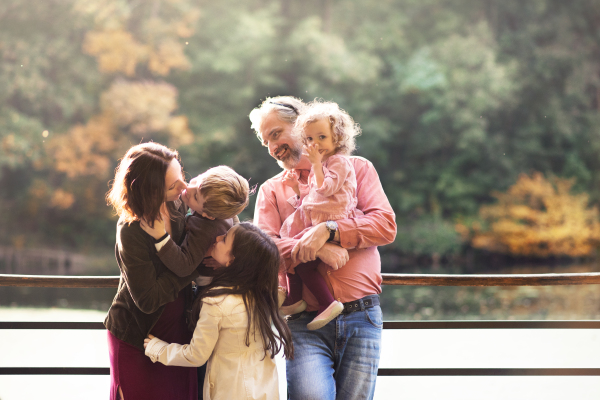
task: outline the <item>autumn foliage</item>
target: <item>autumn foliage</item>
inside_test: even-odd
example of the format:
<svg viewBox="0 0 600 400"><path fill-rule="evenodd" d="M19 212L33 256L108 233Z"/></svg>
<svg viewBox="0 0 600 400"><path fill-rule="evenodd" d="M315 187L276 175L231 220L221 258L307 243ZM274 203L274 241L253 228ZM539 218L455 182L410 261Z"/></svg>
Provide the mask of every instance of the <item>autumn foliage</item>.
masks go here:
<svg viewBox="0 0 600 400"><path fill-rule="evenodd" d="M480 207L479 220L469 226L457 223L456 229L473 247L512 255L536 257L561 256L580 257L590 255L600 243L600 226L597 207L589 207L587 194L571 194L574 179L563 179L555 177L547 179L537 171L531 175L522 174L514 185L505 193L496 192L497 204Z"/></svg>
<svg viewBox="0 0 600 400"><path fill-rule="evenodd" d="M185 115L175 115L178 107L178 91L176 87L161 80L153 79L153 75L163 77L168 75L173 69L186 70L191 66L184 52L184 45L181 39L189 37L194 31L193 27L199 16L199 9L179 0L171 0L162 5L165 9L163 19L154 15L156 10L140 19L139 15L131 12L130 5L113 0L106 1L95 0L76 3L75 12L84 15L95 15L96 26L86 33L82 51L96 58L99 72L112 77L112 84L101 94L98 113L90 117L85 124L77 124L64 134L56 136L49 141L49 149L54 161L56 171L64 173L69 179L94 176L104 180L110 176L112 163L133 143L148 140L157 134L169 145L175 147L192 143L194 138ZM61 189L54 194L58 199L68 199L69 192ZM150 71L141 80L138 76L138 69ZM128 25L138 29L127 30Z"/></svg>

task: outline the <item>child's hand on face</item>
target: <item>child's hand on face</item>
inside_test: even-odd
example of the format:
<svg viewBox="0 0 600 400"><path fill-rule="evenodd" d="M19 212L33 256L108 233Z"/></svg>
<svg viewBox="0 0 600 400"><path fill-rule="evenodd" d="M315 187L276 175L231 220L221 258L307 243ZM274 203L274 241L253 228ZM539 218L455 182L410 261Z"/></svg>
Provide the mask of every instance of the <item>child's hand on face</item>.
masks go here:
<svg viewBox="0 0 600 400"><path fill-rule="evenodd" d="M284 174L282 179L284 184L289 187L294 188L298 187L299 183L298 177L298 173L294 170L285 170Z"/></svg>
<svg viewBox="0 0 600 400"><path fill-rule="evenodd" d="M315 143L311 144L308 144L304 146L304 150L307 152L303 155L307 156L307 157L312 165L319 164L321 164L323 156L322 155L319 151L319 145Z"/></svg>
<svg viewBox="0 0 600 400"><path fill-rule="evenodd" d="M147 338L144 339L144 349L146 349L149 343L155 336L151 335L153 334L148 334Z"/></svg>
<svg viewBox="0 0 600 400"><path fill-rule="evenodd" d="M143 230L155 239L158 239L165 235L166 231L164 221L162 220L156 220L155 219L153 228L150 227L146 220L142 219L140 222L140 225Z"/></svg>

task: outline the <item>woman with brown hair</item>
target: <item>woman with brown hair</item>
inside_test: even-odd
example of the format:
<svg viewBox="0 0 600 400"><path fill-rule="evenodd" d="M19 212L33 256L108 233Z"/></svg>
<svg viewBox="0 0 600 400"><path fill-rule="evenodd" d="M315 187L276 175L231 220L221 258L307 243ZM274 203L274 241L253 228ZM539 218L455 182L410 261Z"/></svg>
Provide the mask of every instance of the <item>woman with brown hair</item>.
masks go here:
<svg viewBox="0 0 600 400"><path fill-rule="evenodd" d="M195 400L197 396L197 383L196 368L172 367L152 363L144 354L144 339L149 333L172 342L183 344L189 343L192 335L187 328L186 318L192 302L192 290L191 283L199 274L197 270L187 277L179 277L170 271L157 256L154 238L143 231L139 221L164 221L167 232L178 245L184 238L184 219L186 208L179 198L186 186L177 152L157 143L144 143L131 147L117 167L113 184L107 195L108 203L113 206L120 218L117 224L116 245L115 252L121 275L118 290L105 320L107 330L111 368L111 400L161 399Z"/></svg>

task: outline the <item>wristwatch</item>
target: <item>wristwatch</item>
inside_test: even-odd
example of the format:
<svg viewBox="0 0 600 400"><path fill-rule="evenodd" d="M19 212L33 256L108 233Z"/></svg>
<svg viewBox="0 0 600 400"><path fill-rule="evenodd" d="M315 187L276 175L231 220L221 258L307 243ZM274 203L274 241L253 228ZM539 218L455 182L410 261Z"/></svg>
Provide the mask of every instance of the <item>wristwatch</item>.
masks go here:
<svg viewBox="0 0 600 400"><path fill-rule="evenodd" d="M333 241L335 237L335 235L338 230L338 225L336 221L335 221L330 220L325 223L327 229L329 230L330 234L328 241Z"/></svg>

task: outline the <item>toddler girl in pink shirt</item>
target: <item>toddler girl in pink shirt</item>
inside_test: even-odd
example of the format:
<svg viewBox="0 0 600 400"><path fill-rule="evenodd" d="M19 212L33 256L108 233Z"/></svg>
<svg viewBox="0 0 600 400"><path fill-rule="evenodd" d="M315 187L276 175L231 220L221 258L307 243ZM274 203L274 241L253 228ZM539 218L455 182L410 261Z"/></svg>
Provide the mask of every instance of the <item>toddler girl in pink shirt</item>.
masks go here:
<svg viewBox="0 0 600 400"><path fill-rule="evenodd" d="M288 200L297 210L284 221L280 231L280 237L285 237L299 239L313 226L323 222L355 217L360 211L356 209L357 202L356 193L357 186L354 168L348 157L355 148L355 137L360 134L360 129L350 116L335 103L315 101L308 106L307 110L298 117L291 134L300 138L304 144L305 154L312 165L307 185L299 184L299 174L294 170L286 171L283 178L285 184L293 189L296 195ZM343 304L333 298L324 279L317 269L320 260L295 266L295 274L287 274L290 282L288 296L286 303L291 305L282 308L282 312L289 314L301 312L306 308L306 304L302 299L302 282L310 290L319 303L319 314L306 326L312 330L319 329L339 315L343 310Z"/></svg>

